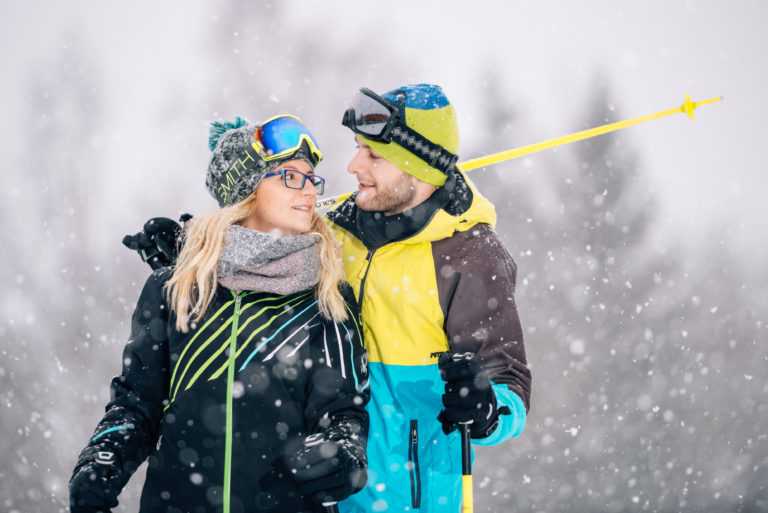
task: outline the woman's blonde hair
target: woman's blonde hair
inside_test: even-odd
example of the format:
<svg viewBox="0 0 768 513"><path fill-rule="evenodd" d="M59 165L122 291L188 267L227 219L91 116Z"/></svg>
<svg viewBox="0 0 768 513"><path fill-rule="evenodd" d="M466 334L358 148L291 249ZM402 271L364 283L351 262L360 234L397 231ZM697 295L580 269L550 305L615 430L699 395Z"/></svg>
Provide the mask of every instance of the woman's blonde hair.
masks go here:
<svg viewBox="0 0 768 513"><path fill-rule="evenodd" d="M217 267L231 225L242 223L254 212L256 201L255 192L246 199L233 205L195 217L186 223L178 263L165 287L169 294L171 306L177 317L176 328L182 332L188 332L190 322L197 323L202 318L213 299L217 285ZM338 244L331 231L316 210L313 214L311 231L320 235L318 246L320 274L316 290L319 309L322 316L335 322L341 322L347 318L346 305L338 287L344 278Z"/></svg>

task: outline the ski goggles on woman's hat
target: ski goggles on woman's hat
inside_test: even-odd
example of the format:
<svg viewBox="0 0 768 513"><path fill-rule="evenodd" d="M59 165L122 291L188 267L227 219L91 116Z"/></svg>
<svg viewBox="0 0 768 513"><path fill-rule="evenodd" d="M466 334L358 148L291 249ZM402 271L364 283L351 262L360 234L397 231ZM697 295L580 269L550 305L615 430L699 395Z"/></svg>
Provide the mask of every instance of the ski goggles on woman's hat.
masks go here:
<svg viewBox="0 0 768 513"><path fill-rule="evenodd" d="M311 157L314 161L312 165L317 165L323 157L315 138L306 126L297 117L289 115L280 115L269 119L260 125L254 134L253 148L259 153L259 157L266 162L287 157L294 153L305 143Z"/></svg>
<svg viewBox="0 0 768 513"><path fill-rule="evenodd" d="M405 116L405 97L400 98L402 105L396 104L366 88L361 88L344 114L342 124L363 138L382 143L396 143L426 162L431 166L444 172L453 167L459 157L441 146L434 143L419 133L407 126Z"/></svg>

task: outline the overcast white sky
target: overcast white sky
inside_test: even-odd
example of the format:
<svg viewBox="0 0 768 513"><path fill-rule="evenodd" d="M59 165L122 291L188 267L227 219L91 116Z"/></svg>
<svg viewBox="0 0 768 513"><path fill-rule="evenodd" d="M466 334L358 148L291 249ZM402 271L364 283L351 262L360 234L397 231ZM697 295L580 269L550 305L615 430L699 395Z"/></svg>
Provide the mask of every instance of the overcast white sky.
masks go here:
<svg viewBox="0 0 768 513"><path fill-rule="evenodd" d="M609 78L624 119L678 106L687 91L695 101L722 95L726 101L698 110L695 122L678 115L628 129L626 142L636 149L662 203L664 226L671 232L694 243L702 237L720 237L724 225L733 232L735 248L765 255L768 232L763 226L768 214L768 173L759 149L765 147L768 80L768 1L526 2L383 1L278 1L293 14L263 35L233 33L232 54L213 54L203 46L212 32L228 29L220 22L227 5L180 2L5 2L0 9L0 66L3 76L0 93L5 120L0 136L9 165L2 174L18 171L23 139L34 132L35 120L24 119L30 76L51 77L58 56L81 55L80 68L99 79L104 137L131 150L121 157L121 165L142 171L154 157L149 121L166 107L170 90L180 87L190 119L200 120L195 133L203 133L205 121L218 114L217 106L200 97L193 85L217 73L217 61L235 56L242 45L259 44L259 37L282 42L287 60L252 63L254 72L290 111L303 102L337 102L340 110L361 84L384 90L410 80L441 83L458 109L463 155L476 155L475 109L485 87L477 70L492 70L500 76L531 132L531 139L511 141L505 150L583 128L585 91L598 69ZM281 83L270 84L276 68L300 58L290 52L302 38L312 38L314 52L324 53L346 48L370 52L370 66L359 69L360 82L339 84L324 69L308 69L302 97L280 97ZM312 124L321 139L340 141L344 130L336 117ZM340 150L328 148L326 170L343 170L351 149ZM126 173L117 167L113 183L130 192L131 180L142 181L141 171ZM265 2L252 2L252 16L270 16L272 8ZM195 141L189 144L203 161L206 149ZM186 120L167 119L169 127ZM339 178L349 188L351 179ZM395 61L398 69L385 69Z"/></svg>

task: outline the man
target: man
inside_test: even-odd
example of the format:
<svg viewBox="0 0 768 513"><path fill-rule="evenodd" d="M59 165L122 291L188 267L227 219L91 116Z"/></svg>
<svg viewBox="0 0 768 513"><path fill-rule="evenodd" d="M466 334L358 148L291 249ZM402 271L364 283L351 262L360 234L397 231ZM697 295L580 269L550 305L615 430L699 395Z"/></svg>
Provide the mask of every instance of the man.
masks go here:
<svg viewBox="0 0 768 513"><path fill-rule="evenodd" d="M352 130L359 150L347 168L359 181L358 190L326 215L342 246L345 274L357 295L368 358L371 399L368 405L370 424L368 444L368 483L364 489L339 504L341 512L399 511L458 512L461 502L461 450L457 424L468 421L475 445L494 445L523 432L530 400L531 373L527 367L522 333L514 297L516 266L493 229L496 219L494 207L455 166L458 137L455 111L439 86L422 84L405 86L380 96L362 88L345 114L343 124ZM452 358L452 354L473 353L473 358ZM126 242L141 249L138 236ZM146 228L142 240L150 246Z"/></svg>

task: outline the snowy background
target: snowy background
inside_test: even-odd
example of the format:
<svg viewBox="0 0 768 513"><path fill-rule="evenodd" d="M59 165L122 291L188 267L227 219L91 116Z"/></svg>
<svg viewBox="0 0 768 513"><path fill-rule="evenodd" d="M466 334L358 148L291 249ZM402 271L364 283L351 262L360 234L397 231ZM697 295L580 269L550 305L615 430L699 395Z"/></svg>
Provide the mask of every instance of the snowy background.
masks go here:
<svg viewBox="0 0 768 513"><path fill-rule="evenodd" d="M440 83L458 111L462 160L681 105L687 91L695 101L722 95L725 101L696 110L695 122L681 114L473 172L473 180L497 206L500 232L519 266L517 295L534 379L533 404L525 434L499 448L479 451L475 471L476 511L485 512L768 511L768 347L768 265L768 175L763 155L768 114L768 3L761 1L532 2L290 1L273 2L3 2L0 12L3 184L0 194L0 265L0 511L65 511L68 479L77 454L101 416L110 377L118 372L130 314L149 268L119 243L124 234L136 232L149 216L200 213L216 206L203 187L209 121L241 115L255 122L285 111L301 116L319 138L327 158L318 170L328 177L331 195L355 188L345 166L355 151L351 134L339 124L343 111L360 85L382 92L408 82ZM135 511L143 474L141 470L124 492L120 511Z"/></svg>

